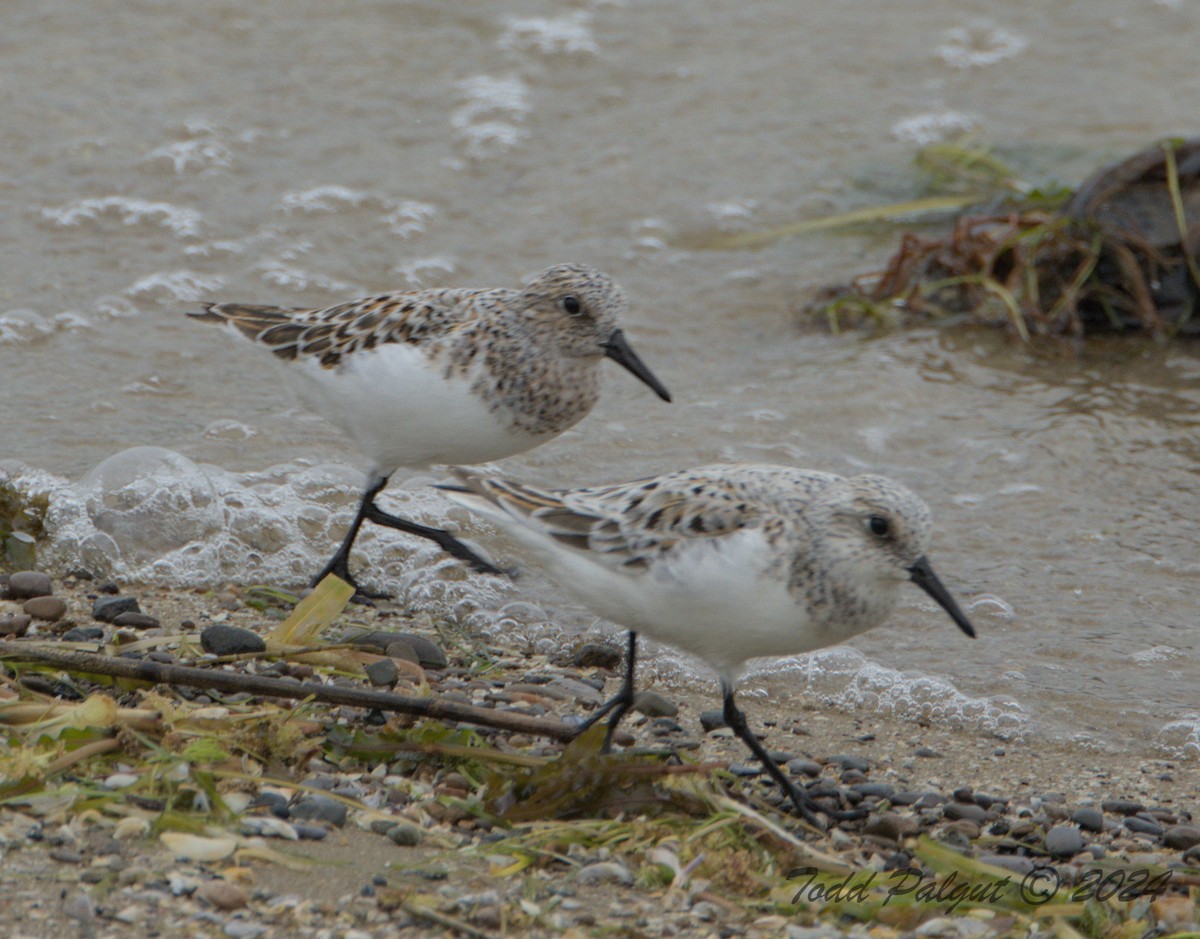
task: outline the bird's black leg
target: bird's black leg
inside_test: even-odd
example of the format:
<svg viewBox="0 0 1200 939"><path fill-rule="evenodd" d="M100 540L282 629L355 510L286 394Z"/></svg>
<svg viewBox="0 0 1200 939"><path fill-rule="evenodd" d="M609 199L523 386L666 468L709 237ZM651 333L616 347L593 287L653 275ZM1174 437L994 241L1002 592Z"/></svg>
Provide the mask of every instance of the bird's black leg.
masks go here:
<svg viewBox="0 0 1200 939"><path fill-rule="evenodd" d="M616 695L604 704L581 725L578 733L581 734L593 726L611 712L606 733L601 752L605 753L610 750L613 736L620 721L632 706L634 699L634 680L637 634L633 631L629 631L625 674L622 686Z"/></svg>
<svg viewBox="0 0 1200 939"><path fill-rule="evenodd" d="M374 523L433 541L450 555L466 562L474 569L479 572L503 576L508 576L507 572L493 565L445 530L422 525L400 517L387 513L372 502L365 507L365 518Z"/></svg>
<svg viewBox="0 0 1200 939"><path fill-rule="evenodd" d="M375 504L374 499L387 484L388 476L374 476L364 491L355 517L342 543L329 562L312 581L313 587L331 572L355 588L357 596L372 599L386 599L388 594L368 591L358 585L348 568L348 560L355 539L364 521L368 521L434 541L452 556L468 562L478 571L501 575L506 573L480 557L468 547L456 539L447 531L422 525L385 512Z"/></svg>
<svg viewBox="0 0 1200 939"><path fill-rule="evenodd" d="M797 786L779 767L749 728L744 713L735 705L733 685L722 678L723 714L726 723L750 749L770 775L790 798L799 814L812 825L823 830L825 826L817 816L816 812L824 812L839 821L862 817L862 812L847 812L831 811L820 806Z"/></svg>
<svg viewBox="0 0 1200 939"><path fill-rule="evenodd" d="M383 593L369 592L360 587L349 571L348 564L349 555L355 539L373 504L373 499L386 485L388 476L377 476L372 478L362 496L354 519L342 543L328 563L314 578L311 583L314 587L329 574L333 574L354 587L357 595L373 599L382 599L388 597Z"/></svg>

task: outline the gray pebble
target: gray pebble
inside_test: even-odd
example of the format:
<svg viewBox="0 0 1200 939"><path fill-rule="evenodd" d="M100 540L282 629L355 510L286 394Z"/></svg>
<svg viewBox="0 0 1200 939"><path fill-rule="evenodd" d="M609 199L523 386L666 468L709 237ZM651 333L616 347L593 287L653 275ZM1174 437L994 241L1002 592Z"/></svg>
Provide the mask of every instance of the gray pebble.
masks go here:
<svg viewBox="0 0 1200 939"><path fill-rule="evenodd" d="M322 840L327 837L328 830L322 827L301 824L297 824L292 827L301 840Z"/></svg>
<svg viewBox="0 0 1200 939"><path fill-rule="evenodd" d="M201 646L205 652L220 656L263 652L266 647L261 637L247 629L221 624L215 624L205 628L200 635Z"/></svg>
<svg viewBox="0 0 1200 939"><path fill-rule="evenodd" d="M410 642L402 640L396 640L386 645L385 654L391 658L403 660L415 664L420 664L420 658Z"/></svg>
<svg viewBox="0 0 1200 939"><path fill-rule="evenodd" d="M704 711L700 714L699 718L702 728L706 733L727 726L722 709Z"/></svg>
<svg viewBox="0 0 1200 939"><path fill-rule="evenodd" d="M67 605L65 601L60 598L51 596L39 596L26 601L23 606L23 612L35 618L51 622L59 620L66 613Z"/></svg>
<svg viewBox="0 0 1200 939"><path fill-rule="evenodd" d="M32 617L26 614L0 615L0 636L20 637L26 634L32 622Z"/></svg>
<svg viewBox="0 0 1200 939"><path fill-rule="evenodd" d="M1070 825L1059 825L1050 829L1045 838L1044 845L1046 852L1053 857L1063 858L1073 856L1082 850L1084 846L1084 839L1079 829Z"/></svg>
<svg viewBox="0 0 1200 939"><path fill-rule="evenodd" d="M1198 845L1189 849L1182 855L1182 860L1186 863L1194 865L1200 864L1200 845Z"/></svg>
<svg viewBox="0 0 1200 939"><path fill-rule="evenodd" d="M260 923L245 920L231 919L223 924L223 932L231 939L256 939L268 933L268 927Z"/></svg>
<svg viewBox="0 0 1200 939"><path fill-rule="evenodd" d="M943 816L949 820L968 820L980 824L986 819L986 811L981 807L973 803L952 802L943 806Z"/></svg>
<svg viewBox="0 0 1200 939"><path fill-rule="evenodd" d="M147 629L158 628L161 624L157 618L141 612L133 611L127 611L114 616L112 621L116 626L138 629Z"/></svg>
<svg viewBox="0 0 1200 939"><path fill-rule="evenodd" d="M50 577L43 573L35 571L18 571L11 575L8 582L7 594L10 599L19 600L51 595L53 591Z"/></svg>
<svg viewBox="0 0 1200 939"><path fill-rule="evenodd" d="M448 661L443 651L429 639L413 633L404 633L385 631L373 631L348 637L348 641L356 645L366 646L384 653L393 642L405 642L416 652L418 662L423 668L440 669L447 667Z"/></svg>
<svg viewBox="0 0 1200 939"><path fill-rule="evenodd" d="M864 757L853 755L840 754L829 757L826 762L837 765L844 770L856 770L861 772L865 772L869 770L869 761Z"/></svg>
<svg viewBox="0 0 1200 939"><path fill-rule="evenodd" d="M915 756L922 758L941 758L942 754L934 749L924 746L920 746L914 752Z"/></svg>
<svg viewBox="0 0 1200 939"><path fill-rule="evenodd" d="M547 685L546 688L565 692L569 698L583 704L591 704L598 705L603 702L603 696L599 690L584 682L569 677L557 677Z"/></svg>
<svg viewBox="0 0 1200 939"><path fill-rule="evenodd" d="M675 717L678 713L678 707L664 696L654 690L644 690L636 693L632 707L636 711L650 718L663 717Z"/></svg>
<svg viewBox="0 0 1200 939"><path fill-rule="evenodd" d="M104 628L96 625L88 625L74 627L62 635L61 640L69 642L82 642L103 640L104 634Z"/></svg>
<svg viewBox="0 0 1200 939"><path fill-rule="evenodd" d="M1125 827L1131 831L1156 836L1162 836L1164 833L1163 827L1156 823L1140 817L1134 816L1132 817L1127 817L1124 822Z"/></svg>
<svg viewBox="0 0 1200 939"><path fill-rule="evenodd" d="M294 819L325 821L342 828L347 818L348 812L346 805L339 801L325 796L315 794L306 796L291 806L291 815Z"/></svg>
<svg viewBox="0 0 1200 939"><path fill-rule="evenodd" d="M746 763L734 763L729 765L728 771L736 776L743 777L752 777L762 774L764 770L761 764L756 763L752 764Z"/></svg>
<svg viewBox="0 0 1200 939"><path fill-rule="evenodd" d="M1094 832L1098 832L1102 831L1104 822L1102 812L1092 807L1083 807L1076 810L1071 816L1071 821L1075 822L1083 830Z"/></svg>
<svg viewBox="0 0 1200 939"><path fill-rule="evenodd" d="M624 865L614 861L605 861L587 865L578 870L575 876L576 883L587 885L594 885L610 883L615 883L628 886L632 885L634 881L632 874Z"/></svg>
<svg viewBox="0 0 1200 939"><path fill-rule="evenodd" d="M406 847L418 845L422 839L422 831L418 826L406 822L393 825L386 830L387 837L397 845Z"/></svg>
<svg viewBox="0 0 1200 939"><path fill-rule="evenodd" d="M1101 809L1105 812L1122 815L1135 815L1139 812L1144 811L1145 807L1140 803L1134 801L1124 800L1108 800L1101 803Z"/></svg>
<svg viewBox="0 0 1200 939"><path fill-rule="evenodd" d="M1186 850L1200 844L1200 827L1177 825L1166 829L1163 836L1163 842L1167 847L1178 850Z"/></svg>
<svg viewBox="0 0 1200 939"><path fill-rule="evenodd" d="M602 643L586 643L575 650L571 660L573 665L577 667L588 667L603 668L609 670L616 670L622 661L624 653L620 648Z"/></svg>
<svg viewBox="0 0 1200 939"><path fill-rule="evenodd" d="M796 775L804 775L811 778L815 778L821 775L822 769L821 765L810 759L802 757L798 757L787 762L786 767L791 774Z"/></svg>
<svg viewBox="0 0 1200 939"><path fill-rule="evenodd" d="M96 599L93 603L92 614L95 619L105 622L113 622L120 614L128 612L141 612L137 597L112 597L104 596Z"/></svg>
<svg viewBox="0 0 1200 939"><path fill-rule="evenodd" d="M364 667L364 671L370 683L376 686L390 686L395 684L399 676L397 665L391 658L383 658L371 663Z"/></svg>
<svg viewBox="0 0 1200 939"><path fill-rule="evenodd" d="M860 793L865 797L870 797L884 799L890 798L894 793L894 787L885 783L875 783L865 782L856 784L852 788Z"/></svg>

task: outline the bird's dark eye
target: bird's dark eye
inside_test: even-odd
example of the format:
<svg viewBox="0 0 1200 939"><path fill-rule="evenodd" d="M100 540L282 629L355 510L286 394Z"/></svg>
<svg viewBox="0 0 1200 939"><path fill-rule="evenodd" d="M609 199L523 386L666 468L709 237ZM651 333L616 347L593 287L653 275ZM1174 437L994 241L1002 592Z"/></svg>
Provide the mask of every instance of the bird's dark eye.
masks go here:
<svg viewBox="0 0 1200 939"><path fill-rule="evenodd" d="M562 298L561 303L562 309L568 314L572 316L578 316L582 311L582 305L577 296L569 295Z"/></svg>
<svg viewBox="0 0 1200 939"><path fill-rule="evenodd" d="M868 527L871 533L879 537L886 537L890 532L890 524L887 518L877 515L871 515L868 520Z"/></svg>

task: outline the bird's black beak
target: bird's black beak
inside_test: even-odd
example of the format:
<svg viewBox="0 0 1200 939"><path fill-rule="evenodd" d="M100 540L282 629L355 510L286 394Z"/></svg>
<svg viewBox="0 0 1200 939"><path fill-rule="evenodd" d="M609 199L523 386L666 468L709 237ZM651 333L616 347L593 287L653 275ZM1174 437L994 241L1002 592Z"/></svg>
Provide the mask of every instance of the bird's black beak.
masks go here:
<svg viewBox="0 0 1200 939"><path fill-rule="evenodd" d="M928 594L945 610L964 633L973 638L977 635L972 625L958 606L955 600L933 571L926 557L922 556L909 568L911 580Z"/></svg>
<svg viewBox="0 0 1200 939"><path fill-rule="evenodd" d="M613 332L607 341L603 345L605 355L626 369L647 385L663 400L668 402L672 400L670 394L667 390L650 371L627 343L622 330L618 329Z"/></svg>

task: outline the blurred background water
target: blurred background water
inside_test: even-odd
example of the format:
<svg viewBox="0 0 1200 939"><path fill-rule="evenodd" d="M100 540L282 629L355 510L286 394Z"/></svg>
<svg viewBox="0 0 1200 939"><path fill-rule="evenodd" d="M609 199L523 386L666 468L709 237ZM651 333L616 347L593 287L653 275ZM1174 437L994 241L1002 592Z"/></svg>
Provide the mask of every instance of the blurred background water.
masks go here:
<svg viewBox="0 0 1200 939"><path fill-rule="evenodd" d="M614 367L597 411L558 441L503 463L503 472L561 486L611 481L717 460L780 461L847 473L867 469L896 476L927 497L938 521L933 561L976 620L981 639L969 645L917 590L888 625L838 650L763 667L752 686L998 732L1058 735L1115 751L1200 756L1200 551L1200 362L1195 345L1092 341L1079 356L1030 353L1005 336L947 329L829 336L795 315L815 288L881 266L896 232L826 232L776 242L758 251L694 248L715 236L914 197L921 187L911 161L920 145L968 130L1015 161L1028 179L1075 184L1097 166L1167 135L1194 133L1200 8L1189 0L989 3L930 0L888 7L862 0L504 2L206 2L19 1L5 6L0 65L6 96L0 218L0 466L22 488L51 490L52 563L170 584L301 582L327 556L349 518L365 465L335 430L290 401L268 359L181 315L200 298L317 306L397 287L516 285L528 273L559 261L585 261L611 272L632 297L628 334L677 399L668 407ZM359 540L374 579L410 606L492 629L589 628L594 620L531 572L516 587L475 575L389 530ZM401 472L389 504L431 521L452 523L500 553L516 551ZM649 660L666 681L710 680L703 671L667 652Z"/></svg>

